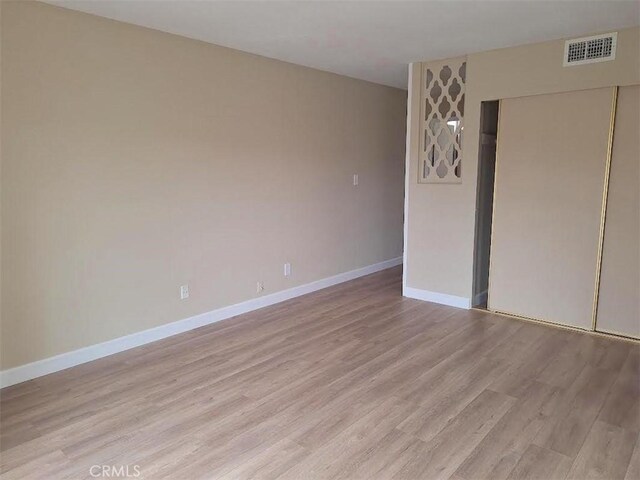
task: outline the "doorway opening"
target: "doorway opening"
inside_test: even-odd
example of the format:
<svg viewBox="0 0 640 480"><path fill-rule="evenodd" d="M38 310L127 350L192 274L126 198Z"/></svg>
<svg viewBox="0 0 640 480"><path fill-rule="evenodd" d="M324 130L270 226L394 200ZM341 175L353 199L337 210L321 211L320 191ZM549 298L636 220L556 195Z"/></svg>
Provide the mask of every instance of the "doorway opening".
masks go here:
<svg viewBox="0 0 640 480"><path fill-rule="evenodd" d="M475 241L474 250L474 269L472 307L486 309L488 302L490 256L494 190L496 163L496 148L498 128L499 106L499 100L494 101L481 102L480 133L479 158L477 188Z"/></svg>

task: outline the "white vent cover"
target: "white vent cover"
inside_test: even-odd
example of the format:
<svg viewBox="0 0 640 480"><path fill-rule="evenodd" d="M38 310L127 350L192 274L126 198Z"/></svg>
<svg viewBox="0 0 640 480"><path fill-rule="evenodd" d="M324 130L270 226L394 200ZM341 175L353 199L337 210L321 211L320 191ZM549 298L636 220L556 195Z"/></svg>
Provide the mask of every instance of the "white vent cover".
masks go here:
<svg viewBox="0 0 640 480"><path fill-rule="evenodd" d="M564 60L564 66L570 66L601 62L615 59L617 36L617 32L569 40L565 41Z"/></svg>

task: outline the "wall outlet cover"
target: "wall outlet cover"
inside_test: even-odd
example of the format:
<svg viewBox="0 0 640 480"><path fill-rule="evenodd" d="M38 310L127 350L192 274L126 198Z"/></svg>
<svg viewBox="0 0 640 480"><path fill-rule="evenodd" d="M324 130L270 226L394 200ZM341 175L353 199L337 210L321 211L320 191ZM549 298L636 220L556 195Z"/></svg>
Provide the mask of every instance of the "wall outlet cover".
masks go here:
<svg viewBox="0 0 640 480"><path fill-rule="evenodd" d="M188 298L189 296L189 286L187 285L182 285L180 288L180 299L183 300Z"/></svg>

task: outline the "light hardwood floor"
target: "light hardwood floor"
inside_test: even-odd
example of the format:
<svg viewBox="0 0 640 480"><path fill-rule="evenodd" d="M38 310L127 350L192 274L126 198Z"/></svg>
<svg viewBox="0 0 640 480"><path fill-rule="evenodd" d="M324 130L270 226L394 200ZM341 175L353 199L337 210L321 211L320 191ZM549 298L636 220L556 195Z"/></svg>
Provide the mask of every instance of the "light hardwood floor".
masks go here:
<svg viewBox="0 0 640 480"><path fill-rule="evenodd" d="M90 478L91 465L107 465L139 467L141 478L214 479L284 478L425 479L638 479L640 470L640 345L543 326L476 311L468 311L402 298L400 289L401 270L396 268L3 390L1 394L1 478Z"/></svg>

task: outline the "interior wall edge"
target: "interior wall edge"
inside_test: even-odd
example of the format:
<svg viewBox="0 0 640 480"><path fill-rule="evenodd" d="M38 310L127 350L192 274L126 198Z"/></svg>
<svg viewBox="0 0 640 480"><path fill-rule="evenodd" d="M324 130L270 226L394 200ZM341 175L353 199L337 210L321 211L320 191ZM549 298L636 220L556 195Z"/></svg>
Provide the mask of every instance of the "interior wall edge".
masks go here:
<svg viewBox="0 0 640 480"><path fill-rule="evenodd" d="M420 99L421 63L417 62L413 62L408 65L408 78L406 132L404 194L403 231L403 261L402 284L403 290L407 285L408 257L409 213L410 202L409 195L411 180L411 172L412 158L417 158L418 153L413 149L418 145L414 140L418 134L419 120L418 116L420 109L419 103Z"/></svg>
<svg viewBox="0 0 640 480"><path fill-rule="evenodd" d="M169 337L282 302L361 277L403 264L401 256L391 259L285 290L214 310L156 327L40 360L5 370L0 372L0 388L6 387L66 369Z"/></svg>

